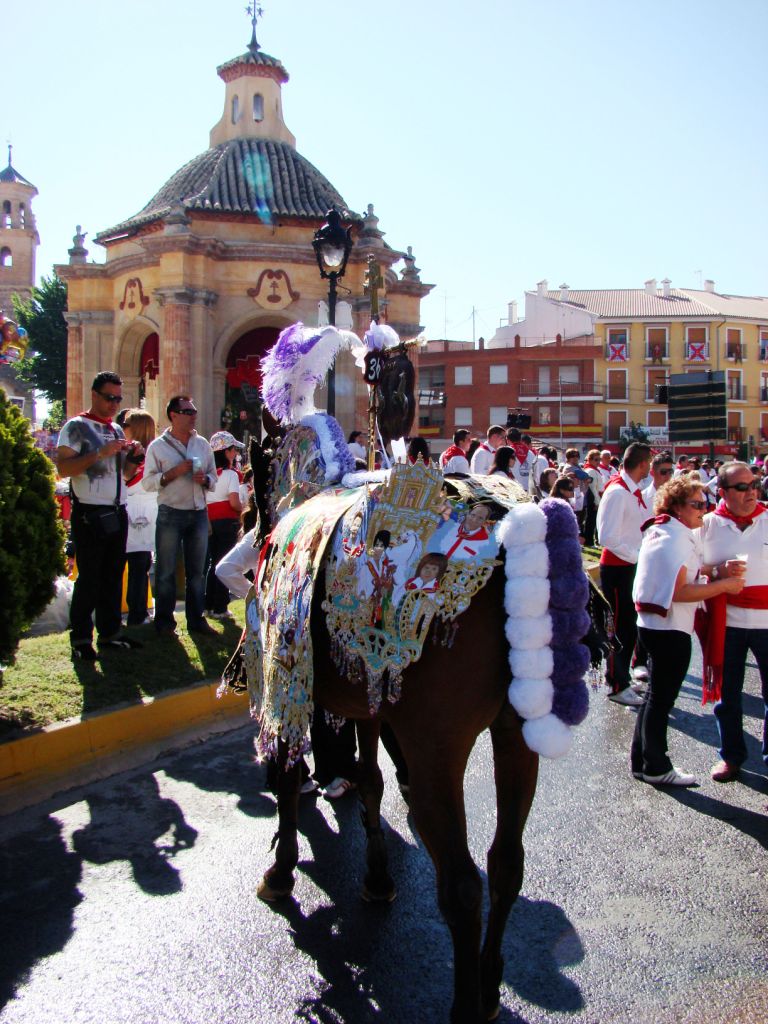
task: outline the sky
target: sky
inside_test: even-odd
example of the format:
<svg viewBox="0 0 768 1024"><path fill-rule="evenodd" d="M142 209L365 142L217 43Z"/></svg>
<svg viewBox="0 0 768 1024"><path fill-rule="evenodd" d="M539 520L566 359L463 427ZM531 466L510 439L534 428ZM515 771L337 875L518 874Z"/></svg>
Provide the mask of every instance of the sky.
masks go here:
<svg viewBox="0 0 768 1024"><path fill-rule="evenodd" d="M262 49L281 60L291 77L283 89L283 114L301 152L331 181L352 209L362 213L372 202L387 240L396 250L411 245L423 280L436 286L421 307L427 338L469 339L492 336L514 301L545 278L553 288L641 288L645 279L670 277L673 287L698 287L710 277L720 292L768 295L768 204L766 200L768 77L768 0L474 0L389 0L385 3L266 0L257 35ZM33 204L39 230L38 277L66 259L77 223L88 233L89 259L104 260L91 237L140 210L178 168L208 147L209 131L221 116L225 92L215 67L245 51L251 35L245 0L29 0L3 9L3 91L0 109L0 140L13 142L13 166L40 190Z"/></svg>

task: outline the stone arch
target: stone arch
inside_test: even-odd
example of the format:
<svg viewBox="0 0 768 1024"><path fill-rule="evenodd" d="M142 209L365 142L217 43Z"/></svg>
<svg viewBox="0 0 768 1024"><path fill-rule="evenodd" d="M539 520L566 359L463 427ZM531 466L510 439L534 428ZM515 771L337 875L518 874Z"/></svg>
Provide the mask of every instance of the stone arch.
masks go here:
<svg viewBox="0 0 768 1024"><path fill-rule="evenodd" d="M220 403L220 427L229 430L241 440L246 433L261 436L261 405L258 390L258 375L253 374L254 366L248 366L249 357L258 357L271 347L281 330L295 322L295 318L285 315L256 313L230 324L221 334L214 347L213 358L215 395L213 404Z"/></svg>
<svg viewBox="0 0 768 1024"><path fill-rule="evenodd" d="M124 330L117 343L115 366L124 383L125 407L144 406L157 422L161 412L158 405L159 399L154 392L158 392L157 379L152 394L146 395L142 393L141 378L141 358L144 344L152 334L159 334L159 326L149 318L138 315Z"/></svg>

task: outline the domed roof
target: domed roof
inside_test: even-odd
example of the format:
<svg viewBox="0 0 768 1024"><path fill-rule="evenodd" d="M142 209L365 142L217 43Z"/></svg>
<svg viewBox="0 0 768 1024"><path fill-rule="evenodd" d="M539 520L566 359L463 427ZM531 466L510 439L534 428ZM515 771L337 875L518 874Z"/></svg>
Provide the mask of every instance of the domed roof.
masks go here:
<svg viewBox="0 0 768 1024"><path fill-rule="evenodd" d="M144 225L162 219L181 203L186 211L220 212L251 214L267 225L280 217L323 219L331 207L336 206L344 220L357 220L359 216L348 209L343 198L323 175L288 143L264 138L236 138L212 147L196 157L175 173L141 211L130 218L98 234L95 241L107 241L116 235L132 234Z"/></svg>

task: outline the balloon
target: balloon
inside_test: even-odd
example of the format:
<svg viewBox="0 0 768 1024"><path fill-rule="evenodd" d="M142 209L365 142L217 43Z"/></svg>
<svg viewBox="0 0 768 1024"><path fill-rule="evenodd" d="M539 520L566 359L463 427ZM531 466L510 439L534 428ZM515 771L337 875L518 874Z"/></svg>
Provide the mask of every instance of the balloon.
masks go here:
<svg viewBox="0 0 768 1024"><path fill-rule="evenodd" d="M27 338L27 330L22 327L18 327L18 332L19 338L23 339Z"/></svg>

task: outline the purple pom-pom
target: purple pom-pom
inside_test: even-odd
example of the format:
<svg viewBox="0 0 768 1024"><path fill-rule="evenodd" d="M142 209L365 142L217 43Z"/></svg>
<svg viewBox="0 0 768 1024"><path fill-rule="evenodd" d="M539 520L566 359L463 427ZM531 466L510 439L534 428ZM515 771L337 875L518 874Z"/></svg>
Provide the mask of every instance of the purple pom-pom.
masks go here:
<svg viewBox="0 0 768 1024"><path fill-rule="evenodd" d="M544 513L548 520L547 533L547 543L549 548L551 538L555 546L559 549L564 539L572 538L578 546L578 525L574 513L569 504L561 499L553 498L547 498L539 504L539 509Z"/></svg>
<svg viewBox="0 0 768 1024"><path fill-rule="evenodd" d="M568 576L558 577L550 580L550 605L558 608L572 610L586 607L588 594L588 585L586 577L583 573L579 576Z"/></svg>
<svg viewBox="0 0 768 1024"><path fill-rule="evenodd" d="M552 647L571 647L575 641L580 640L590 631L590 618L585 608L580 608L573 610L550 608L549 612L552 622Z"/></svg>
<svg viewBox="0 0 768 1024"><path fill-rule="evenodd" d="M587 686L582 682L566 688L555 688L553 699L552 712L566 724L574 726L580 724L587 716L589 704L589 695Z"/></svg>
<svg viewBox="0 0 768 1024"><path fill-rule="evenodd" d="M552 681L555 686L570 685L574 680L582 680L590 665L590 656L588 648L578 643L568 649L558 648L553 650L553 666Z"/></svg>

